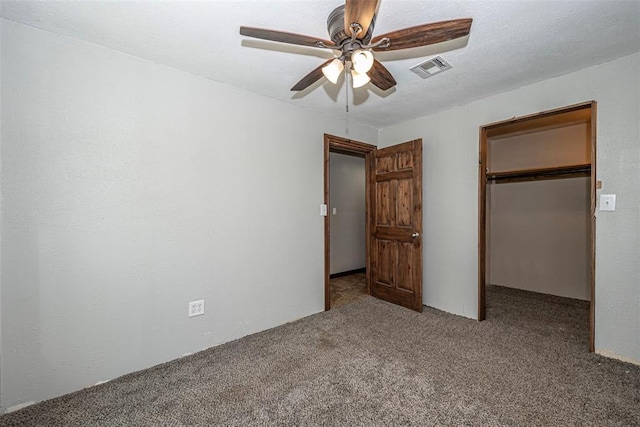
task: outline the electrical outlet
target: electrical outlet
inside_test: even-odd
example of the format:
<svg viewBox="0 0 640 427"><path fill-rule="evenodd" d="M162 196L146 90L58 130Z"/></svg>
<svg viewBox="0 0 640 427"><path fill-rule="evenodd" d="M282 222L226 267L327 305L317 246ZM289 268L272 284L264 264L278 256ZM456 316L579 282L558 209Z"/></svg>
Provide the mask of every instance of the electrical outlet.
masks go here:
<svg viewBox="0 0 640 427"><path fill-rule="evenodd" d="M188 309L189 307L188 313L188 317L198 316L199 315L203 315L205 312L205 301L203 300L196 300L198 301L193 301L189 302Z"/></svg>

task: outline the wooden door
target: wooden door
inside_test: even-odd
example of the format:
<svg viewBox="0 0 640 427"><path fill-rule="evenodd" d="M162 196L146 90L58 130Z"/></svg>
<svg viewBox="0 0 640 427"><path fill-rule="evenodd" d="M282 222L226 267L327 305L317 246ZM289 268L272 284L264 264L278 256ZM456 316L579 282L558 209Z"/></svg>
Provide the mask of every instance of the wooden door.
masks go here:
<svg viewBox="0 0 640 427"><path fill-rule="evenodd" d="M398 145L376 150L373 160L371 179L372 198L371 233L371 294L376 297L421 312L422 306L422 140L418 139Z"/></svg>

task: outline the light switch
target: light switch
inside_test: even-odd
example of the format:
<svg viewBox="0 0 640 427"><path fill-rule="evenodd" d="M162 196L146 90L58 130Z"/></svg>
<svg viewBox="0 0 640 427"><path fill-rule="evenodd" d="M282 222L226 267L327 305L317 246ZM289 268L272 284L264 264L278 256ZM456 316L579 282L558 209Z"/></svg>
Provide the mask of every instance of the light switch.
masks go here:
<svg viewBox="0 0 640 427"><path fill-rule="evenodd" d="M323 216L327 216L327 205L325 204L321 204L320 207L320 215Z"/></svg>
<svg viewBox="0 0 640 427"><path fill-rule="evenodd" d="M599 210L602 211L615 211L616 203L616 195L614 194L601 194L600 197L600 203Z"/></svg>
<svg viewBox="0 0 640 427"><path fill-rule="evenodd" d="M332 208L332 214L335 215L337 214L337 208L333 207L335 208Z"/></svg>

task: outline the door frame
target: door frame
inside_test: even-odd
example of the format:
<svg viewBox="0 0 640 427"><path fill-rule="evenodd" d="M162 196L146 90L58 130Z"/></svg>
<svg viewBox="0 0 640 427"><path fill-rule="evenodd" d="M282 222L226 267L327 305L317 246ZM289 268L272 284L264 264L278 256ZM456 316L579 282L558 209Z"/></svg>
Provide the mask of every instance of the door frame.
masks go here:
<svg viewBox="0 0 640 427"><path fill-rule="evenodd" d="M487 156L487 144L490 133L501 132L508 133L529 130L542 127L542 123L546 124L545 128L559 127L569 125L566 121L558 120L560 114L568 113L588 109L590 113L590 150L591 154L590 185L591 209L590 263L591 269L589 351L595 352L595 266L596 196L596 190L599 184L596 180L596 135L597 101L588 101L577 104L514 118L481 126L479 130L479 167L478 192L479 196L478 227L478 321L486 320L486 300L485 296L486 278L486 214Z"/></svg>
<svg viewBox="0 0 640 427"><path fill-rule="evenodd" d="M365 160L365 210L366 214L365 227L366 287L366 293L370 294L371 264L369 235L371 228L371 192L370 179L374 154L377 147L373 145L347 139L328 134L324 134L324 144L323 148L324 166L324 203L328 208L330 204L330 153L332 152L363 157ZM325 310L330 310L330 216L328 211L324 219L324 280Z"/></svg>

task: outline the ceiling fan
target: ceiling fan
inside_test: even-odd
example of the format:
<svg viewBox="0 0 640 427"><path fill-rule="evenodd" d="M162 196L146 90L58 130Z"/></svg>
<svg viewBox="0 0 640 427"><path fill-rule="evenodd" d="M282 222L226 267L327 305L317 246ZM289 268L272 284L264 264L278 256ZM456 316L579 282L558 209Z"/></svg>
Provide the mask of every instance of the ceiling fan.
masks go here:
<svg viewBox="0 0 640 427"><path fill-rule="evenodd" d="M396 85L396 81L388 70L373 56L373 52L379 52L415 48L460 38L469 34L472 21L471 18L451 20L419 25L390 32L373 38L373 31L380 0L346 0L344 5L339 6L330 13L327 20L328 32L331 40L274 30L242 26L240 28L240 34L249 37L285 43L333 50L338 52L335 58L325 62L305 76L291 88L292 92L304 90L324 76L335 84L344 69L351 72L353 88L360 87L369 82L385 91Z"/></svg>

